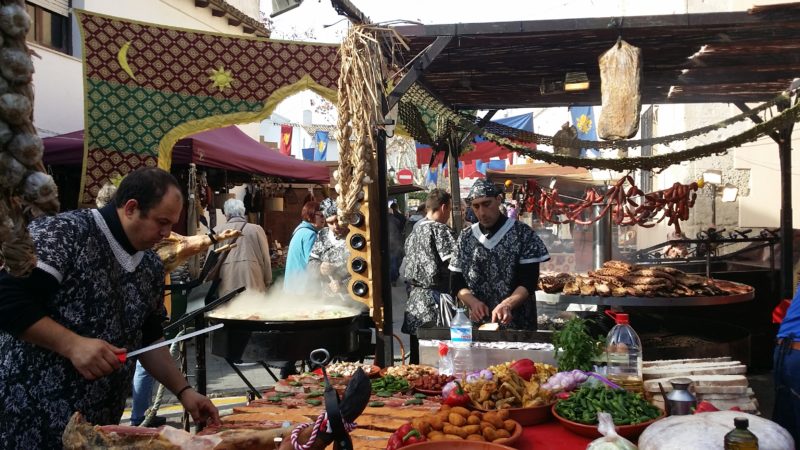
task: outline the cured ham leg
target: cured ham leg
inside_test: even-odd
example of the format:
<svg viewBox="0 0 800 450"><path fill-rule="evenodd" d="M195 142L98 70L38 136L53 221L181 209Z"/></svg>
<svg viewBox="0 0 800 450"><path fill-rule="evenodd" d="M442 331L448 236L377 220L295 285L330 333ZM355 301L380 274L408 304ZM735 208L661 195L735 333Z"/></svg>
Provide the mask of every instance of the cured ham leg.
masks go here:
<svg viewBox="0 0 800 450"><path fill-rule="evenodd" d="M170 272L182 264L189 258L195 255L205 252L212 244L210 237L206 235L183 236L173 232L170 236L157 243L153 248L165 264L166 271ZM229 240L241 235L240 230L226 229L213 237L219 242Z"/></svg>

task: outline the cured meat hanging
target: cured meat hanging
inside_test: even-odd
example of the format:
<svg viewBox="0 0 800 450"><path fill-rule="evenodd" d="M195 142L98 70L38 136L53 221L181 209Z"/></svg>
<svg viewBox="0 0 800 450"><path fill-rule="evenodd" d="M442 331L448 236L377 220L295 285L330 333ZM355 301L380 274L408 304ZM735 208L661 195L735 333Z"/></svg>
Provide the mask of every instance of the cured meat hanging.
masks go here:
<svg viewBox="0 0 800 450"><path fill-rule="evenodd" d="M693 207L697 196L697 190L702 186L702 182L694 182L689 184L675 183L670 188L650 193L645 193L635 185L632 177L628 175L609 187L603 194L592 188L585 190L584 198L574 202L567 203L562 200L557 189L546 191L533 180L528 180L526 187L526 202L527 210L539 216L542 220L552 223L567 223L572 222L585 225L593 223L609 212L615 224L624 226L637 225L650 228L668 218L668 225L675 227L676 232L680 233L680 221L689 219L689 209ZM603 209L596 217L586 220L582 219L583 211L596 205L603 205ZM659 212L664 213L659 217Z"/></svg>

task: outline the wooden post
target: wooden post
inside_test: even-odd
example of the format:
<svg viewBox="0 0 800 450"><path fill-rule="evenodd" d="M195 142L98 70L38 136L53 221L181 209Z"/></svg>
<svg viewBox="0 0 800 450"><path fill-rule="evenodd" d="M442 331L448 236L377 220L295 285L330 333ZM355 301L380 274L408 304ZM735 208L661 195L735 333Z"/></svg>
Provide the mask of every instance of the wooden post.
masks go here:
<svg viewBox="0 0 800 450"><path fill-rule="evenodd" d="M452 199L452 218L453 230L458 234L463 228L460 191L460 180L458 174L458 157L461 149L454 145L456 141L452 140L449 140L450 150L448 159L448 163L450 180L450 188Z"/></svg>

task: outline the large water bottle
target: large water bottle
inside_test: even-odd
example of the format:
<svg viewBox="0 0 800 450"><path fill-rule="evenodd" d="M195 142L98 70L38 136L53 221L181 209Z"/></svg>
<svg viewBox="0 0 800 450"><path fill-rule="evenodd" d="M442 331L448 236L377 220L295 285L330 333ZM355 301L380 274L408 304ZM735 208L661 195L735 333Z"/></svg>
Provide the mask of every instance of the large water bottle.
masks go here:
<svg viewBox="0 0 800 450"><path fill-rule="evenodd" d="M461 377L465 378L467 374L471 372L472 368L472 357L471 353L472 335L472 323L467 315L465 308L458 308L456 313L451 320L450 326L451 344L453 356L453 375L457 377Z"/></svg>
<svg viewBox="0 0 800 450"><path fill-rule="evenodd" d="M629 324L629 314L615 314L616 324L607 335L607 375L608 379L629 391L642 393L643 389L642 372L642 348L640 339L637 334Z"/></svg>

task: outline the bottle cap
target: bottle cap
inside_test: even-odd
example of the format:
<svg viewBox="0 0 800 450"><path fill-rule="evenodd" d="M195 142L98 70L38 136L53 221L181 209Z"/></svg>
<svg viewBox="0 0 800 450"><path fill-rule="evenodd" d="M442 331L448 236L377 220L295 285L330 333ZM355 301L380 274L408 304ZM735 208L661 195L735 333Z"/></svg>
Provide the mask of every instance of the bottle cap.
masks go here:
<svg viewBox="0 0 800 450"><path fill-rule="evenodd" d="M619 313L615 315L616 324L628 324L629 322L629 315L627 314Z"/></svg>
<svg viewBox="0 0 800 450"><path fill-rule="evenodd" d="M749 422L748 418L742 417L737 417L735 418L734 419L734 424L736 428L748 428L749 424Z"/></svg>

